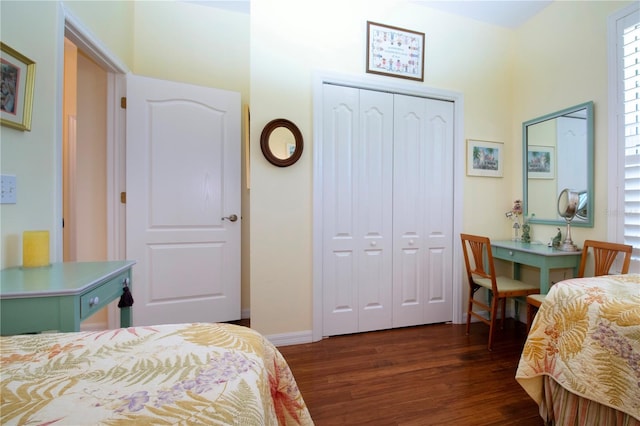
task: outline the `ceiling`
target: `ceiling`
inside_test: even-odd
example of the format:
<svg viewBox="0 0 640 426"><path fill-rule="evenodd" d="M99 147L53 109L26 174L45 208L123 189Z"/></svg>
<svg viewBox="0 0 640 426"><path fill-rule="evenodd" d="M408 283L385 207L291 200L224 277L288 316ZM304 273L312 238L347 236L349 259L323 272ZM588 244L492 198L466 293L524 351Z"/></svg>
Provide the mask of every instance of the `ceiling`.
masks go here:
<svg viewBox="0 0 640 426"><path fill-rule="evenodd" d="M426 7L438 9L445 12L469 18L491 24L509 28L516 28L548 6L554 0L409 0L413 3ZM248 14L250 13L250 0L184 0L189 2Z"/></svg>
<svg viewBox="0 0 640 426"><path fill-rule="evenodd" d="M412 0L412 3L418 4L427 7L435 8L449 13L469 18L483 22L509 28L517 28L552 3L553 0L496 0L492 1L482 0L465 0L461 1L453 0L442 0L438 1L424 0Z"/></svg>

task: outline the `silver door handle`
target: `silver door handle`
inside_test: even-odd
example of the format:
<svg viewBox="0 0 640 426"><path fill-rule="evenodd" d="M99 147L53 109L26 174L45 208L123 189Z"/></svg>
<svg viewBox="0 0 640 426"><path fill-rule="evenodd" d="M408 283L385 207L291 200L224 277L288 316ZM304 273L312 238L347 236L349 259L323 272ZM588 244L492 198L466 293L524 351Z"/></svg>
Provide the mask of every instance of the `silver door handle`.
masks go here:
<svg viewBox="0 0 640 426"><path fill-rule="evenodd" d="M232 222L236 222L238 220L238 216L236 214L232 214L229 216L220 218L223 220L227 219L228 220Z"/></svg>

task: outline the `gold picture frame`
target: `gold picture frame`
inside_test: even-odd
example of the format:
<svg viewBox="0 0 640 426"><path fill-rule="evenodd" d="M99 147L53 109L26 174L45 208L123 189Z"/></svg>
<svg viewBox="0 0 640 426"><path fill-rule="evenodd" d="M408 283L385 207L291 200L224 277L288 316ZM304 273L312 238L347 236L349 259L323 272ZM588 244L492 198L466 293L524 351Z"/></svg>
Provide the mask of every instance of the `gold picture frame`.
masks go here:
<svg viewBox="0 0 640 426"><path fill-rule="evenodd" d="M0 91L1 95L0 102L0 124L9 127L19 130L27 131L31 131L32 112L35 77L35 62L20 53L2 42L0 42Z"/></svg>

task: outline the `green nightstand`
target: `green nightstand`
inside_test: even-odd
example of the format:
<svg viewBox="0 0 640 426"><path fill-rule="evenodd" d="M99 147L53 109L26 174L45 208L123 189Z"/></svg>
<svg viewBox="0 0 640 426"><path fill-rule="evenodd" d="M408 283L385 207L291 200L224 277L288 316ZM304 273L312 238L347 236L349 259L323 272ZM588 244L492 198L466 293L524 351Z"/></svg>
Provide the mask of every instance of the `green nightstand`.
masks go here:
<svg viewBox="0 0 640 426"><path fill-rule="evenodd" d="M55 263L47 267L31 268L16 267L0 270L0 335L10 335L55 330L64 332L79 331L81 322L114 300L119 299L123 292L123 286L131 286L131 269L135 262L131 261L109 261L105 262L75 262ZM131 326L131 317L130 308L121 308L120 315L121 327Z"/></svg>
<svg viewBox="0 0 640 426"><path fill-rule="evenodd" d="M525 243L518 241L491 241L493 259L500 259L513 262L513 279L520 279L520 265L526 265L535 267L540 269L540 294L546 294L549 290L549 273L551 269L573 268L573 276L577 275L579 265L582 253L581 251L571 252L561 251L555 248L543 244Z"/></svg>

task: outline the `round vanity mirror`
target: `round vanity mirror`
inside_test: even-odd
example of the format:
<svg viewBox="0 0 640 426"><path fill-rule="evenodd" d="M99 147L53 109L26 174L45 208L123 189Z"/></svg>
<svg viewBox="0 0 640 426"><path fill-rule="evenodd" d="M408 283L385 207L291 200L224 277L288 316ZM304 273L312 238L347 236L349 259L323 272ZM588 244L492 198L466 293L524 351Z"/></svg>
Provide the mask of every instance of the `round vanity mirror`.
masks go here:
<svg viewBox="0 0 640 426"><path fill-rule="evenodd" d="M563 251L578 251L577 246L573 243L571 235L571 222L578 212L580 200L580 192L565 188L560 192L557 203L557 208L559 216L563 218L566 222L567 227L565 240L559 249Z"/></svg>
<svg viewBox="0 0 640 426"><path fill-rule="evenodd" d="M295 163L301 156L303 149L303 140L301 132L295 124L288 120L284 119L275 119L268 123L262 131L260 143L263 154L268 161L272 164L279 167L286 167Z"/></svg>

